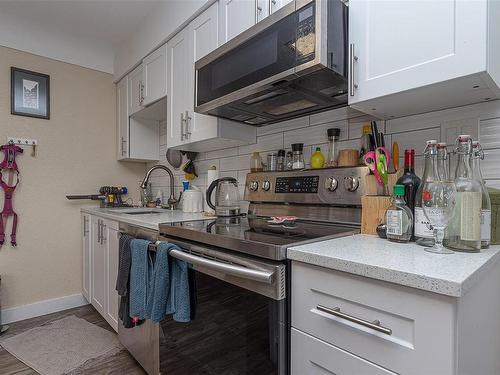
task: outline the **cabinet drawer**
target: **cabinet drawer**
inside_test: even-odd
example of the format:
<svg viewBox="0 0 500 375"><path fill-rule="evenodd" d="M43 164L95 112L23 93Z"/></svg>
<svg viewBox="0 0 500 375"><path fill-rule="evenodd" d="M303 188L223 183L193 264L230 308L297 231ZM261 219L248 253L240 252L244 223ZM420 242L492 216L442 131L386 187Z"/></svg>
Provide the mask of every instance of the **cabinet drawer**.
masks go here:
<svg viewBox="0 0 500 375"><path fill-rule="evenodd" d="M443 374L452 374L454 369L454 343L456 315L455 299L406 287L297 262L292 264L292 326L358 356L399 373L410 374L436 373ZM373 321L378 321L379 326L373 326Z"/></svg>
<svg viewBox="0 0 500 375"><path fill-rule="evenodd" d="M323 375L331 374L340 375L396 375L396 373L379 366L354 355L337 347L324 342L316 338L292 328L291 337L291 375Z"/></svg>

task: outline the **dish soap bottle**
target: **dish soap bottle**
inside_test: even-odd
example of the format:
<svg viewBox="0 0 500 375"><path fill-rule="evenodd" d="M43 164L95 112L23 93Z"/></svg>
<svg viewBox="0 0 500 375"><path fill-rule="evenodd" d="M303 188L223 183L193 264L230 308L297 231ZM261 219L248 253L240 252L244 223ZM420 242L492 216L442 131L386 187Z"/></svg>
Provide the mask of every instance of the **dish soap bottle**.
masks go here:
<svg viewBox="0 0 500 375"><path fill-rule="evenodd" d="M325 158L321 151L321 147L316 147L316 151L311 155L310 161L310 165L312 169L320 169L324 167L325 163Z"/></svg>
<svg viewBox="0 0 500 375"><path fill-rule="evenodd" d="M405 192L405 186L395 184L393 190L393 196L392 205L386 210L386 236L391 241L405 243L410 241L413 233L413 216L411 211L404 200Z"/></svg>

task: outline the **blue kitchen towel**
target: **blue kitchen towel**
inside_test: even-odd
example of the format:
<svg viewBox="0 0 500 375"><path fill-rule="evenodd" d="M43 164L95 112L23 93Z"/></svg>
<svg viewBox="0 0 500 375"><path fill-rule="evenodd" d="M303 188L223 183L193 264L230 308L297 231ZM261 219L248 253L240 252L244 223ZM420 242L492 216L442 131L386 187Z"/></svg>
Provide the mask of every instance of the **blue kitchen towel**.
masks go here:
<svg viewBox="0 0 500 375"><path fill-rule="evenodd" d="M178 322L189 322L191 319L190 292L189 287L188 264L187 262L171 257L169 258L172 259L171 272L171 295L170 297L172 310L166 313L173 313L173 319ZM180 250L177 246L173 247L170 247L168 251L169 253L174 249Z"/></svg>
<svg viewBox="0 0 500 375"><path fill-rule="evenodd" d="M148 292L147 303L147 308L150 314L150 318L155 322L160 322L165 316L167 311L172 311L170 296L171 277L168 253L169 248L177 247L173 244L161 242L157 244L156 256L153 268L152 276Z"/></svg>
<svg viewBox="0 0 500 375"><path fill-rule="evenodd" d="M149 318L147 303L148 292L153 266L151 258L148 249L150 242L146 240L138 239L133 239L130 244L131 250L130 292L130 312L129 310L130 317L137 317L142 320Z"/></svg>
<svg viewBox="0 0 500 375"><path fill-rule="evenodd" d="M171 250L180 250L178 246L174 244L166 242L161 242L157 244L156 258L154 263L152 275L148 290L147 307L150 319L155 322L159 322L164 319L166 315L173 314L173 320L180 322L190 322L190 300L188 276L188 263L169 256Z"/></svg>

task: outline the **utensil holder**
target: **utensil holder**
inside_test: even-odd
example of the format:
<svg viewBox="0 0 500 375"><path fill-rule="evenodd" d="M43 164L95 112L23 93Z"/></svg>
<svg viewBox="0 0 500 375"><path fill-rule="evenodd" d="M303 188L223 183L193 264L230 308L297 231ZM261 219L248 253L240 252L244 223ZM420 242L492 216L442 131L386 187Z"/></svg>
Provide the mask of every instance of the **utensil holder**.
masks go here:
<svg viewBox="0 0 500 375"><path fill-rule="evenodd" d="M362 196L362 207L361 230L361 234L377 234L376 229L378 225L385 222L385 216L386 210L390 207L391 203L391 196Z"/></svg>
<svg viewBox="0 0 500 375"><path fill-rule="evenodd" d="M403 174L403 170L399 170L398 172L394 173L388 174L388 181L387 192L384 192L384 187L378 184L374 175L373 174L369 174L365 176L365 195L370 196L385 196L390 195L393 190L393 188L397 181Z"/></svg>

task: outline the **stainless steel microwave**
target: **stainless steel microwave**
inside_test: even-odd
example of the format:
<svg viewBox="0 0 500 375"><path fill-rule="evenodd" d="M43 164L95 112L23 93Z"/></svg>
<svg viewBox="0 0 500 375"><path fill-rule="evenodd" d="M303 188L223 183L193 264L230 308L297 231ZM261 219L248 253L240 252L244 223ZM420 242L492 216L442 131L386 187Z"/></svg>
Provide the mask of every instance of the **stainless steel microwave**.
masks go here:
<svg viewBox="0 0 500 375"><path fill-rule="evenodd" d="M195 101L195 112L212 115L256 126L260 126L331 108L347 106L348 88L347 83L348 8L341 0L294 0L265 19L196 62L195 67L196 80Z"/></svg>

